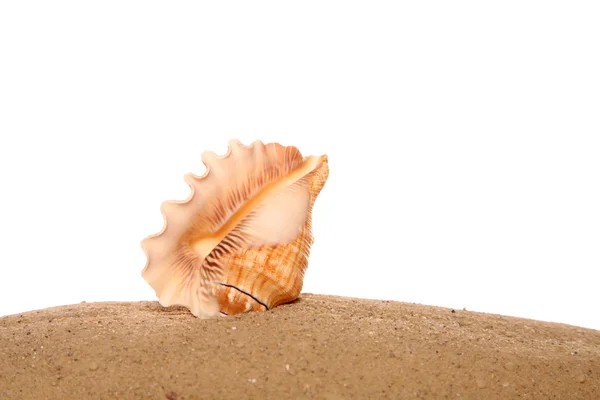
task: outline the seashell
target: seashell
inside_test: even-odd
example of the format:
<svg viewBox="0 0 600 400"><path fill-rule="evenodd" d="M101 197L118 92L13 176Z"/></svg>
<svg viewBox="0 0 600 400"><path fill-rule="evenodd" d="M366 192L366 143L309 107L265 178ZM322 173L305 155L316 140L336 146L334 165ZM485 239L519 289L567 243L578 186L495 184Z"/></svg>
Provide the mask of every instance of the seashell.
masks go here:
<svg viewBox="0 0 600 400"><path fill-rule="evenodd" d="M196 317L207 318L221 314L232 315L250 311L264 311L296 299L300 295L313 237L311 231L312 208L329 175L327 155L303 157L296 147L258 141L248 147L236 140L231 140L226 155L221 157L211 152L204 152L201 157L207 171L203 176L185 175L185 181L191 188L190 197L184 201L165 201L160 208L166 222L162 231L143 240L141 244L148 260L141 275L155 291L161 306L180 305L187 307Z"/></svg>

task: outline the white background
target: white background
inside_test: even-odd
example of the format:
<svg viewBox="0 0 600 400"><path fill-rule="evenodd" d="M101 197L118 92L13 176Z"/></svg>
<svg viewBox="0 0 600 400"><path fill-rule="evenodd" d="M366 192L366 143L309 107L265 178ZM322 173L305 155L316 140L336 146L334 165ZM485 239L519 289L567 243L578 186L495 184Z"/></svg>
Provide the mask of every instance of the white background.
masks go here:
<svg viewBox="0 0 600 400"><path fill-rule="evenodd" d="M77 302L154 300L154 293L140 276L146 261L139 241L162 228L161 201L188 197L185 172L203 173L200 154L207 149L223 154L231 137L248 144L257 139L297 146L305 155L328 154L332 174L314 207L314 242L304 288L307 292L412 302L561 322L599 329L600 199L600 15L598 7L579 2L437 2L321 1L309 2L124 2L3 2L0 6L0 315Z"/></svg>

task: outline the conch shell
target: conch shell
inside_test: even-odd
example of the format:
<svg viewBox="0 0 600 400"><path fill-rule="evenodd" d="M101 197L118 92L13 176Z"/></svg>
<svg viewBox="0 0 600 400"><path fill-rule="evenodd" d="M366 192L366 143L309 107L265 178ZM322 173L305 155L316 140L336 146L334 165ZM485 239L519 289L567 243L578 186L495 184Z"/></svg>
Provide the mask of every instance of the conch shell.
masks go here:
<svg viewBox="0 0 600 400"><path fill-rule="evenodd" d="M329 176L327 155L303 157L296 147L257 141L250 146L242 145L238 140L231 140L226 156L220 157L212 152L204 152L201 159L207 169L203 177L187 174L184 179L191 189L191 196L186 201L165 201L160 208L166 222L162 231L143 240L141 245L148 259L141 275L155 291L161 306L180 305L187 307L196 317L207 318L221 314L231 315L249 311L263 311L294 300L299 296L313 240L311 229L312 206Z"/></svg>

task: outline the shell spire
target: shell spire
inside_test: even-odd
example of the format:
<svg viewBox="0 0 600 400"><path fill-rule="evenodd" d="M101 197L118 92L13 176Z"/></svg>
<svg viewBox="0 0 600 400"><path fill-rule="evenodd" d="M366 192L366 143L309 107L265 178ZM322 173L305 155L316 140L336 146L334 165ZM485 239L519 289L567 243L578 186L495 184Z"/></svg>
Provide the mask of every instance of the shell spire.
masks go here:
<svg viewBox="0 0 600 400"><path fill-rule="evenodd" d="M141 245L148 259L141 275L155 291L161 306L183 305L199 318L250 311L265 310L296 299L300 292L312 242L311 223L312 206L329 176L327 155L303 157L296 147L257 141L250 146L242 145L238 140L231 140L226 156L220 156L208 151L202 152L202 160L207 170L203 176L187 174L184 181L191 187L190 197L183 201L165 201L160 208L166 222L162 231L143 240Z"/></svg>

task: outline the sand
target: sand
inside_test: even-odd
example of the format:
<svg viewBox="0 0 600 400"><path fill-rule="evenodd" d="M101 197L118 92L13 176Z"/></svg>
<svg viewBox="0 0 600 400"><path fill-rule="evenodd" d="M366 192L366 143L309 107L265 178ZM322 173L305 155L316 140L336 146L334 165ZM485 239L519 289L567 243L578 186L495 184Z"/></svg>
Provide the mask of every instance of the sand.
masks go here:
<svg viewBox="0 0 600 400"><path fill-rule="evenodd" d="M600 331L559 324L406 303L303 294L298 301L266 312L207 320L196 319L183 307L162 308L157 302L114 303L85 303L39 310L0 318L0 399L379 399L457 399L600 399Z"/></svg>

